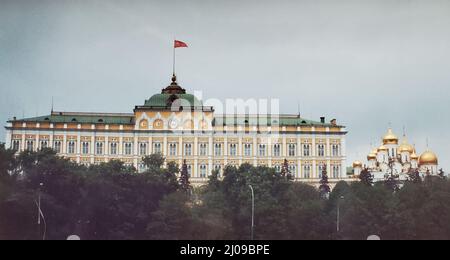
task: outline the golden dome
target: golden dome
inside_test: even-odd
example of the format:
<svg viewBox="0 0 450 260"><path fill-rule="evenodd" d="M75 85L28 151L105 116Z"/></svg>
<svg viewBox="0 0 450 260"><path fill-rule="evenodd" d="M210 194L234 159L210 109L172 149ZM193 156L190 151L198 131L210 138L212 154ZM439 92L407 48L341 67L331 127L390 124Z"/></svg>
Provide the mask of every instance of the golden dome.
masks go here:
<svg viewBox="0 0 450 260"><path fill-rule="evenodd" d="M377 149L373 149L369 154L367 157L368 160L376 159L377 155L377 151L378 153Z"/></svg>
<svg viewBox="0 0 450 260"><path fill-rule="evenodd" d="M383 151L388 151L389 149L385 146L383 145L378 148L378 152Z"/></svg>
<svg viewBox="0 0 450 260"><path fill-rule="evenodd" d="M414 147L408 143L406 137L404 137L401 144L398 149L398 153L401 154L399 153L407 152L411 154L414 153Z"/></svg>
<svg viewBox="0 0 450 260"><path fill-rule="evenodd" d="M388 132L383 138L383 143L384 145L389 144L398 144L398 138L393 132L391 128L389 128Z"/></svg>
<svg viewBox="0 0 450 260"><path fill-rule="evenodd" d="M418 160L419 158L418 154L417 156L415 149L411 155L411 160Z"/></svg>
<svg viewBox="0 0 450 260"><path fill-rule="evenodd" d="M436 154L429 150L428 150L422 154L419 159L419 164L422 165L438 165L438 159L436 155Z"/></svg>
<svg viewBox="0 0 450 260"><path fill-rule="evenodd" d="M356 167L362 168L363 165L362 162L358 161L354 161L353 164L353 168L358 168Z"/></svg>

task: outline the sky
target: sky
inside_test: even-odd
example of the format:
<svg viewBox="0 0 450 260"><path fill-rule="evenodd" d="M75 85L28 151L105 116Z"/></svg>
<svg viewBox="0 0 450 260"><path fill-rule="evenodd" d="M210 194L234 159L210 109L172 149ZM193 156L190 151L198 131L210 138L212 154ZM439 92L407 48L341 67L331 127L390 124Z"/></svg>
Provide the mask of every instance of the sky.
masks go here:
<svg viewBox="0 0 450 260"><path fill-rule="evenodd" d="M302 117L317 120L322 116L347 126L347 152L349 165L355 159L364 160L372 145L379 145L390 124L399 137L406 130L409 140L421 152L425 150L428 138L429 147L438 154L441 167L450 171L450 121L447 113L450 109L450 1L377 0L252 1L216 0L165 1L61 0L0 0L0 121L4 124L12 116L27 117L49 114L53 96L55 111L113 112L132 112L135 105L139 105L170 83L172 68L172 46L174 37L189 44L189 48L177 50L177 74L180 85L190 91L203 91L203 98L276 98L280 100L281 112L297 114L299 109ZM5 140L5 130L0 128L0 140Z"/></svg>

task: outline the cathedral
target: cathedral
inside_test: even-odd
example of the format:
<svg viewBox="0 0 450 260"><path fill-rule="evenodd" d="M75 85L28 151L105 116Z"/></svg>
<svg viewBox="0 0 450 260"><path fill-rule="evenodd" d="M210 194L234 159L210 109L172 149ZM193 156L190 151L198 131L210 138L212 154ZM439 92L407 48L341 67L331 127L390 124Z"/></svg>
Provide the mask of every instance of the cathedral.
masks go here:
<svg viewBox="0 0 450 260"><path fill-rule="evenodd" d="M439 173L438 166L438 158L435 153L428 148L419 156L414 146L409 143L405 133L401 139L401 141L393 132L391 128L383 137L381 146L372 150L367 157L367 164L364 166L362 162L358 161L353 162L354 175L358 176L365 167L372 173L375 181L381 181L391 174L397 176L399 180L407 180L410 172L418 171L422 177L429 175L436 175Z"/></svg>
<svg viewBox="0 0 450 260"><path fill-rule="evenodd" d="M108 113L52 112L48 115L30 118L12 118L6 125L7 135L6 146L17 151L36 151L43 148L53 148L59 156L80 164L88 165L104 163L113 160L121 160L126 165L135 167L139 171L146 170L141 158L151 154L160 153L166 158L166 162L175 162L179 165L186 161L192 184L204 184L213 170L222 171L227 165L236 166L246 163L256 166L268 166L280 171L287 161L289 167L289 171L295 180L318 185L323 171L327 171L331 185L347 178L345 167L346 155L346 128L333 119L328 122L322 117L316 121L303 118L299 115L263 115L241 114L223 115L215 114L215 107L205 106L201 100L188 92L178 84L177 77L173 75L171 83L159 93L152 96L141 105L135 106L133 113Z"/></svg>

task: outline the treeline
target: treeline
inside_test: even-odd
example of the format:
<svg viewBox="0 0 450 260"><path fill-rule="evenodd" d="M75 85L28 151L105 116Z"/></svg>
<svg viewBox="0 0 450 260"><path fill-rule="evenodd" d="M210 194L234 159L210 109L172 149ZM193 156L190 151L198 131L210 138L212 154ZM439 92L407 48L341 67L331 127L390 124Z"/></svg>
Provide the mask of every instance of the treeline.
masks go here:
<svg viewBox="0 0 450 260"><path fill-rule="evenodd" d="M450 239L450 182L442 178L431 178L411 181L398 191L394 192L385 184L368 185L363 182L348 184L341 181L326 199L317 188L304 184L292 182L284 173L276 173L274 169L263 167L255 167L245 164L238 168L226 167L223 178L214 173L206 186L194 189L186 189L186 179L181 185L177 177L180 168L174 163L163 169L164 159L155 154L144 159L148 169L145 173L138 173L117 160L89 167L78 165L57 157L53 151L25 152L15 157L14 152L0 147L0 239L43 239L44 232L47 239L64 239L74 234L85 240L116 239L190 239L194 240L213 239L247 240L251 235L251 193L249 185L253 187L255 195L255 239L365 239L370 235L377 235L384 239ZM46 226L38 224L38 201L39 195ZM337 222L339 207L339 233Z"/></svg>

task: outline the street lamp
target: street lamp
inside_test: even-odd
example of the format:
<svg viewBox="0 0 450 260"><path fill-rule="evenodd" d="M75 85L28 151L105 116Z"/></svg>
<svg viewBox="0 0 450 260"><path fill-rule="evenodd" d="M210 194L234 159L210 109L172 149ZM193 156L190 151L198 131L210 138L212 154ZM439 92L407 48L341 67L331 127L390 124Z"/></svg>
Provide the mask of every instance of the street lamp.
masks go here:
<svg viewBox="0 0 450 260"><path fill-rule="evenodd" d="M339 234L340 230L340 201L343 200L344 200L344 196L340 196L339 200L338 198L337 207L337 225L336 229L337 227L337 231Z"/></svg>
<svg viewBox="0 0 450 260"><path fill-rule="evenodd" d="M254 213L255 205L254 194L254 190L252 186L253 185L249 185L250 191L251 189L252 199L252 215L251 232L251 240L254 240Z"/></svg>
<svg viewBox="0 0 450 260"><path fill-rule="evenodd" d="M44 225L44 228L42 240L45 240L46 236L46 230L47 228L45 218L41 209L41 197L42 187L45 185L42 183L39 184L38 195L38 199L37 203L35 200L36 205L38 209L38 221L37 221L39 233L40 236L41 228L41 218Z"/></svg>

